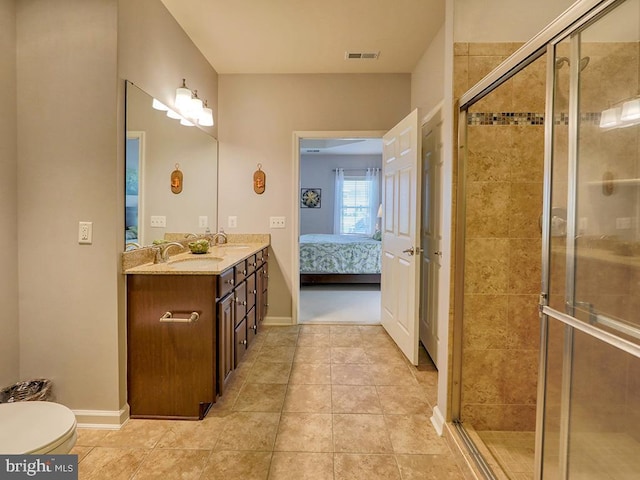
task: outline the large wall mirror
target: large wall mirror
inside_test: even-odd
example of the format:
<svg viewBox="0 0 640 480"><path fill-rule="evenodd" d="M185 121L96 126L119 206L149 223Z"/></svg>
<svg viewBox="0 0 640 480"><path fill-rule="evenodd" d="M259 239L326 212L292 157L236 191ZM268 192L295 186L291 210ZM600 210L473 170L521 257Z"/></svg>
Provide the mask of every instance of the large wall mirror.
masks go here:
<svg viewBox="0 0 640 480"><path fill-rule="evenodd" d="M184 126L178 120L167 117L167 112L152 108L153 98L134 84L126 82L126 124L125 223L125 245L137 244L143 246L165 239L165 233L187 233L202 234L209 228L214 233L217 229L217 192L218 150L217 140L195 126Z"/></svg>

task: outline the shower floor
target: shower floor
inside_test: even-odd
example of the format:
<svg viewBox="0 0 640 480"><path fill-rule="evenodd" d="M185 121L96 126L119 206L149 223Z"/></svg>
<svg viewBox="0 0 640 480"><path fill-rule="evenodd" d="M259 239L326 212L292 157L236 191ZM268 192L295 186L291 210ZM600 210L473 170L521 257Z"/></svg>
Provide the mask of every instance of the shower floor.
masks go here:
<svg viewBox="0 0 640 480"><path fill-rule="evenodd" d="M499 478L505 478L499 473L504 473L505 477L511 480L533 480L534 470L535 432L499 431L476 431L476 432L501 468L503 472L495 472Z"/></svg>

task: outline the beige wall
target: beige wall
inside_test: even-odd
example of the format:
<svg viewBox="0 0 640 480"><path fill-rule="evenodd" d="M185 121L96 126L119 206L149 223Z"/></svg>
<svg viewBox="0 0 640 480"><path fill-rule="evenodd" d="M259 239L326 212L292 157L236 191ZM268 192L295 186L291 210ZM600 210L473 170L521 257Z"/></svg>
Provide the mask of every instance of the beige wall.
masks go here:
<svg viewBox="0 0 640 480"><path fill-rule="evenodd" d="M0 117L0 181L0 217L2 224L0 231L0 264L2 268L0 272L0 303L3 311L0 317L0 388L13 383L17 380L19 372L19 333L17 284L18 280L17 237L17 155L15 114L16 110L16 39L15 0L0 0L0 73L0 100L4 113Z"/></svg>
<svg viewBox="0 0 640 480"><path fill-rule="evenodd" d="M270 263L269 321L292 321L292 277L298 273L292 271L292 252L294 237L298 234L292 230L293 216L298 214L298 179L293 178L293 131L355 130L388 130L410 112L410 74L368 74L364 75L221 75L219 92L220 112L219 147L219 224L225 226L229 215L237 216L237 229L227 229L232 233L271 233L273 252ZM253 192L252 176L259 162L266 174L266 192L259 196ZM269 230L269 216L286 216L287 228Z"/></svg>
<svg viewBox="0 0 640 480"><path fill-rule="evenodd" d="M18 297L20 315L19 378L41 376L53 379L57 400L76 410L111 412L100 422L113 423L119 420L118 411L126 405L126 345L124 307L124 277L119 272L120 254L123 248L124 200L124 78L129 78L155 95L171 95L182 77L191 79L215 107L218 76L158 0L129 2L114 0L25 0L17 3L17 31L13 51L17 53L17 131L2 127L2 145L11 147L11 136L17 138L18 158L17 188L11 186L11 168L17 168L9 159L0 194L5 225L18 220L19 294L10 288L17 280L15 261L3 261L3 307L15 313L4 318L17 318ZM9 381L18 376L16 361L17 326L17 322L1 325L0 348L6 340L15 348L1 348L0 374ZM12 46L10 17L13 2L0 3L1 44ZM77 242L78 221L93 221L93 245L81 245ZM3 72L11 72L11 55L0 57ZM0 237L14 253L16 240L9 235ZM0 94L8 96L3 105L11 105L11 81ZM11 198L17 194L18 206Z"/></svg>
<svg viewBox="0 0 640 480"><path fill-rule="evenodd" d="M414 69L411 76L411 106L412 110L418 107L420 119L438 105L444 98L445 87L444 83L445 69L445 28L444 24L426 49L423 55Z"/></svg>

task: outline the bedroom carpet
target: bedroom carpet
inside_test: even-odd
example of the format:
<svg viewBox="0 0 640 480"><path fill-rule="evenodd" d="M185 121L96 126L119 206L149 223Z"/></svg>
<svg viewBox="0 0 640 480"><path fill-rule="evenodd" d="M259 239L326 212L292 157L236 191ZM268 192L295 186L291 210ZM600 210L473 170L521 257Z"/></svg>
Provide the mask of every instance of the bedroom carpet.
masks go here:
<svg viewBox="0 0 640 480"><path fill-rule="evenodd" d="M301 287L300 294L300 323L332 323L355 324L380 324L380 285L315 285Z"/></svg>

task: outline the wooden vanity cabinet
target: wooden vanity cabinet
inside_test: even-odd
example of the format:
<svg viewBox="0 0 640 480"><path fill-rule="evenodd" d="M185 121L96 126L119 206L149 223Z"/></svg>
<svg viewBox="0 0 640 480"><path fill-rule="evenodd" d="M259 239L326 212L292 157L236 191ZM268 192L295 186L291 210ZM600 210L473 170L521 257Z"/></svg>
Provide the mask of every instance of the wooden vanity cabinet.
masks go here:
<svg viewBox="0 0 640 480"><path fill-rule="evenodd" d="M216 288L216 276L178 275L128 275L127 279L128 387L128 398L131 418L179 418L202 419L215 399L217 330L215 304L212 300L212 293ZM181 321L189 318L194 311L200 317L194 322ZM173 318L160 320L169 311Z"/></svg>
<svg viewBox="0 0 640 480"><path fill-rule="evenodd" d="M128 397L132 418L175 418L202 419L218 395L223 395L226 384L259 330L259 323L265 317L268 279L267 253L265 249L217 275L153 275L137 274L127 275ZM168 311L176 321L160 321ZM198 320L191 322L185 321L194 312L198 313Z"/></svg>

